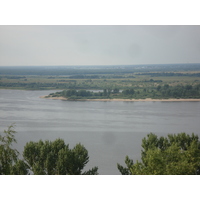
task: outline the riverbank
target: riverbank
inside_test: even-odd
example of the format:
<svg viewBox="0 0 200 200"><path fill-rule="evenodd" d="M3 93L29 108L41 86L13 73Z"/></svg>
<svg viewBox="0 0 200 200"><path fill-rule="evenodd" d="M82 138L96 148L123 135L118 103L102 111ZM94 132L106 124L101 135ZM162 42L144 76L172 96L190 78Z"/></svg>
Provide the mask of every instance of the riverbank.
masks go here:
<svg viewBox="0 0 200 200"><path fill-rule="evenodd" d="M188 101L193 102L199 102L200 100L200 99L157 99L147 98L145 99L77 99L74 101L118 101L131 102L144 101L148 102L149 101L156 101L171 102L184 102ZM40 98L52 99L57 100L63 100L67 101L69 99L62 97L55 97L41 96Z"/></svg>
<svg viewBox="0 0 200 200"><path fill-rule="evenodd" d="M67 98L63 97L55 97L49 96L51 97L47 96L40 96L40 98L50 99L59 100L69 100Z"/></svg>

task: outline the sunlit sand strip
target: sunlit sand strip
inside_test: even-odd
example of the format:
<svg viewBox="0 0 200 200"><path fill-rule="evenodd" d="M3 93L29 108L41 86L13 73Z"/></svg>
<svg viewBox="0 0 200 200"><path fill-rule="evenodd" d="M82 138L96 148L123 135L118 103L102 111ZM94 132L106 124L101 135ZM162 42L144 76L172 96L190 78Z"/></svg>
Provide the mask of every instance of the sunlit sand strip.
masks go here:
<svg viewBox="0 0 200 200"><path fill-rule="evenodd" d="M196 102L200 101L200 99L155 99L147 98L145 99L76 99L76 101L117 101L132 102L136 102L140 101L139 102L143 101L147 102L150 101L148 102L157 101L172 102L176 101L174 102L185 102L187 101L192 102ZM57 100L68 100L67 98L61 97L55 97L41 96L40 98L52 99Z"/></svg>

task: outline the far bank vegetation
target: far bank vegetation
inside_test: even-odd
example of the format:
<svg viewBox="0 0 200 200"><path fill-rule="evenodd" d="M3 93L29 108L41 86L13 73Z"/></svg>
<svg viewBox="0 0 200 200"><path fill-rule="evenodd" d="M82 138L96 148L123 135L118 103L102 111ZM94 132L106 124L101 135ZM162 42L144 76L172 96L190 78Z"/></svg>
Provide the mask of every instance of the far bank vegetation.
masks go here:
<svg viewBox="0 0 200 200"><path fill-rule="evenodd" d="M144 99L148 98L157 99L167 99L171 98L180 99L199 99L200 97L200 84L193 86L188 84L184 86L182 85L172 86L168 86L170 85L166 84L163 86L159 85L155 88L147 88L137 89L133 88L127 89L120 91L119 88L109 89L104 89L103 91L99 91L79 90L72 89L66 90L61 91L61 92L52 93L46 98L51 97L63 97L69 100L84 99Z"/></svg>

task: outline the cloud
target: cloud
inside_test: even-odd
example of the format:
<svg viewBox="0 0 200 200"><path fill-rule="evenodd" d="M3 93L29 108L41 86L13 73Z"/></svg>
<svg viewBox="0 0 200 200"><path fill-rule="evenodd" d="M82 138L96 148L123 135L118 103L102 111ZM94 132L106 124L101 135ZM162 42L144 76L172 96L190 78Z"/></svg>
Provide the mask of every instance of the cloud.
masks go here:
<svg viewBox="0 0 200 200"><path fill-rule="evenodd" d="M95 65L124 64L146 64L167 63L200 62L199 54L200 48L200 26L0 26L0 65L86 65L91 64Z"/></svg>

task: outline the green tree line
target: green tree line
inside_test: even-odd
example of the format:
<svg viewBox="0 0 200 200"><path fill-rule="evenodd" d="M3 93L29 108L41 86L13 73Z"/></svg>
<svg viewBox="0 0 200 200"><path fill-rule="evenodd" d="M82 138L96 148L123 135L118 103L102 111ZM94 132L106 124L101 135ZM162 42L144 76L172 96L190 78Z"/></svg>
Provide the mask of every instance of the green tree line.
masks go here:
<svg viewBox="0 0 200 200"><path fill-rule="evenodd" d="M117 166L122 175L200 175L200 143L198 135L191 134L193 135L188 135L184 133L174 134L170 134L166 137L159 137L151 132L142 140L142 144L141 161L137 160L134 164L133 160L126 156L125 160L126 168L119 164Z"/></svg>
<svg viewBox="0 0 200 200"><path fill-rule="evenodd" d="M122 90L122 92L120 92L119 88L109 89L105 89L101 92L95 92L84 90L77 90L73 89L63 90L62 92L58 92L50 94L52 97L61 96L71 99L79 99L86 98L84 99L110 98L114 98L135 99L144 98L142 99L149 98L157 99L161 98L165 99L170 98L200 98L200 84L194 85L195 86L189 85L190 84L183 86L184 85L172 86L167 85L169 84L162 85L164 86L159 85L155 88L147 88L135 89L134 87L129 89Z"/></svg>
<svg viewBox="0 0 200 200"><path fill-rule="evenodd" d="M98 167L94 167L87 171L82 171L89 160L88 152L84 146L79 143L74 148L70 149L68 144L66 145L63 139L57 139L54 141L42 141L34 142L30 141L25 145L23 153L23 158L19 160L19 152L15 149L12 148L12 144L16 142L15 135L16 131L14 129L13 124L4 131L3 135L0 135L0 175L26 175L30 174L41 175L98 175ZM125 167L118 163L117 164L118 169L122 175L200 175L200 143L198 135L193 134L189 135L185 133L173 134L168 134L167 137L159 137L151 132L142 141L141 161L137 161L135 162L127 156L125 158Z"/></svg>
<svg viewBox="0 0 200 200"><path fill-rule="evenodd" d="M200 77L200 73L179 73L175 72L177 73L171 72L162 72L158 73L152 72L154 73L139 73L135 75L150 75L152 77L158 77L165 76L163 77L172 76L183 76L196 77Z"/></svg>
<svg viewBox="0 0 200 200"><path fill-rule="evenodd" d="M190 84L183 86L184 85L170 86L167 84L163 85L159 85L155 88L148 88L148 87L135 90L134 88L130 89L126 89L122 91L123 96L129 98L171 98L200 98L200 84L194 85L196 86L188 85Z"/></svg>
<svg viewBox="0 0 200 200"><path fill-rule="evenodd" d="M54 97L58 97L60 96L65 97L69 99L82 99L87 98L85 99L89 98L87 99L95 98L93 99L98 98L108 98L112 97L112 95L119 93L119 89L116 88L112 90L110 89L105 89L101 92L102 91L97 92L89 91L83 89L79 90L72 89L66 90L60 91L62 92L51 93L50 96Z"/></svg>
<svg viewBox="0 0 200 200"><path fill-rule="evenodd" d="M32 140L25 145L23 153L23 159L19 159L19 152L15 149L12 148L12 144L16 142L15 136L16 130L15 132L13 128L13 124L7 128L9 129L4 131L4 136L0 135L0 175L25 175L29 174L42 175L98 175L98 167L95 167L87 171L82 170L89 161L88 151L84 146L79 143L74 148L70 149L68 144L67 146L63 139L57 139L52 142L47 140L47 141L32 142Z"/></svg>

